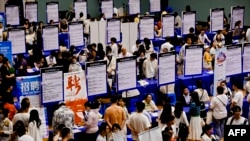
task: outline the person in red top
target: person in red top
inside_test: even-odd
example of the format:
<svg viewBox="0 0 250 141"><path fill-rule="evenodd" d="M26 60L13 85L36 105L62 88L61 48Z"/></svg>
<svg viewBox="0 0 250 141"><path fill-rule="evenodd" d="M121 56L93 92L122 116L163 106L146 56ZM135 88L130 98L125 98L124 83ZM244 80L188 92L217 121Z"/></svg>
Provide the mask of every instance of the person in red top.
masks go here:
<svg viewBox="0 0 250 141"><path fill-rule="evenodd" d="M8 110L9 112L9 116L8 116L10 120L12 120L14 116L17 112L17 108L16 110L14 103L14 98L11 92L12 91L12 87L11 85L7 85L7 89L3 95L2 94L2 99L4 108Z"/></svg>

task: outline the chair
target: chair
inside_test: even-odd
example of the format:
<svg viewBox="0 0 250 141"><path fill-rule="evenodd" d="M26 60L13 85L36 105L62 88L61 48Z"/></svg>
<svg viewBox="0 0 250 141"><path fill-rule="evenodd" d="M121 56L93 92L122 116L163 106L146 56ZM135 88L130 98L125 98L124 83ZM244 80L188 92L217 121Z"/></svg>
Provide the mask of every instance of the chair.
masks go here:
<svg viewBox="0 0 250 141"><path fill-rule="evenodd" d="M171 105L175 105L176 101L176 97L175 93L170 93L166 94L168 98Z"/></svg>
<svg viewBox="0 0 250 141"><path fill-rule="evenodd" d="M194 91L197 87L194 85L189 85L188 88L190 92Z"/></svg>

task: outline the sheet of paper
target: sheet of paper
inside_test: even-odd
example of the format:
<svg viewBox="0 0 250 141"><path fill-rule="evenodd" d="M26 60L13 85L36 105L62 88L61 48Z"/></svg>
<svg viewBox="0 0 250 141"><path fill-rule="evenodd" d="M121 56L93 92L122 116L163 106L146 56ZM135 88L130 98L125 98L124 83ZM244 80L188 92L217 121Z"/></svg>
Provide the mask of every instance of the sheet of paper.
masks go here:
<svg viewBox="0 0 250 141"><path fill-rule="evenodd" d="M77 47L81 46L82 47L84 46L84 42L83 31L83 24L81 22L78 22L74 23L70 23L69 26L70 43L70 45L73 45Z"/></svg>
<svg viewBox="0 0 250 141"><path fill-rule="evenodd" d="M118 58L117 61L117 75L118 91L121 91L129 89L135 88L137 87L136 72L136 59L132 56L133 57Z"/></svg>
<svg viewBox="0 0 250 141"><path fill-rule="evenodd" d="M150 2L150 12L157 12L161 11L161 0L152 0L148 1Z"/></svg>
<svg viewBox="0 0 250 141"><path fill-rule="evenodd" d="M101 7L102 13L104 13L106 18L112 18L113 16L114 11L113 4L113 0L102 0L101 3Z"/></svg>
<svg viewBox="0 0 250 141"><path fill-rule="evenodd" d="M82 12L85 19L86 19L87 15L87 2L85 1L78 1L74 2L74 8L76 16L76 19L79 19L79 16L81 12Z"/></svg>
<svg viewBox="0 0 250 141"><path fill-rule="evenodd" d="M25 17L27 20L28 18L30 22L37 22L38 20L38 4L34 2L26 2L25 5L26 3L25 8Z"/></svg>
<svg viewBox="0 0 250 141"><path fill-rule="evenodd" d="M52 68L47 68L41 69L42 83L42 100L43 104L46 103L62 101L63 99L63 74L62 67L54 67Z"/></svg>
<svg viewBox="0 0 250 141"><path fill-rule="evenodd" d="M245 43L243 47L244 47L243 50L244 51L243 56L243 71L244 73L249 72L250 72L250 43Z"/></svg>
<svg viewBox="0 0 250 141"><path fill-rule="evenodd" d="M176 68L175 61L175 53L173 52L168 52L170 53L165 53L159 54L159 85L162 85L175 82L175 66Z"/></svg>
<svg viewBox="0 0 250 141"><path fill-rule="evenodd" d="M26 51L26 45L25 36L25 32L24 28L15 28L17 29L12 29L8 32L9 36L8 40L12 42L12 54L16 54L25 53Z"/></svg>
<svg viewBox="0 0 250 141"><path fill-rule="evenodd" d="M43 29L43 47L44 51L57 50L59 47L59 41L58 30L58 26L45 26Z"/></svg>
<svg viewBox="0 0 250 141"><path fill-rule="evenodd" d="M14 25L20 25L19 9L19 7L17 6L6 6L5 9L6 9L5 14L6 12L6 24L9 24L13 26Z"/></svg>
<svg viewBox="0 0 250 141"><path fill-rule="evenodd" d="M97 61L99 62L94 62L88 63L86 64L87 76L87 80L88 96L90 96L102 94L106 94L107 92L107 61Z"/></svg>
<svg viewBox="0 0 250 141"><path fill-rule="evenodd" d="M216 9L211 9L211 13L210 16L211 20L210 23L211 21L210 31L212 32L220 30L222 30L224 25L224 8L218 8Z"/></svg>
<svg viewBox="0 0 250 141"><path fill-rule="evenodd" d="M139 13L140 13L140 0L129 0L128 7L129 5L129 14L132 15Z"/></svg>
<svg viewBox="0 0 250 141"><path fill-rule="evenodd" d="M59 12L58 3L54 3L50 2L52 3L47 3L47 7L46 5L47 11L47 23L51 22L49 21L52 20L55 22L58 22L59 20Z"/></svg>
<svg viewBox="0 0 250 141"><path fill-rule="evenodd" d="M182 24L183 22L182 27L183 25L182 30L182 34L188 34L189 32L189 30L192 26L195 30L196 20L196 13L194 12L183 12L182 17Z"/></svg>
<svg viewBox="0 0 250 141"><path fill-rule="evenodd" d="M175 29L174 22L175 24L175 19L173 15L163 15L162 18L162 34L163 38L168 37L166 36L173 37L174 35Z"/></svg>
<svg viewBox="0 0 250 141"><path fill-rule="evenodd" d="M185 56L184 75L188 76L189 75L197 75L202 74L203 64L203 45L189 45L191 46L186 46Z"/></svg>
<svg viewBox="0 0 250 141"><path fill-rule="evenodd" d="M238 74L242 73L242 46L241 44L239 45L231 45L227 47L227 57L226 72L226 76L235 75L233 74Z"/></svg>
<svg viewBox="0 0 250 141"><path fill-rule="evenodd" d="M107 23L107 42L110 42L110 40L113 36L114 37L116 38L118 42L121 41L121 37L120 39L121 35L120 36L121 32L121 24L120 19L110 19L112 20L108 20Z"/></svg>
<svg viewBox="0 0 250 141"><path fill-rule="evenodd" d="M140 40L141 40L145 39L143 38L154 39L154 18L152 17L144 17L146 18L142 18L140 21L140 26L139 24L140 28Z"/></svg>

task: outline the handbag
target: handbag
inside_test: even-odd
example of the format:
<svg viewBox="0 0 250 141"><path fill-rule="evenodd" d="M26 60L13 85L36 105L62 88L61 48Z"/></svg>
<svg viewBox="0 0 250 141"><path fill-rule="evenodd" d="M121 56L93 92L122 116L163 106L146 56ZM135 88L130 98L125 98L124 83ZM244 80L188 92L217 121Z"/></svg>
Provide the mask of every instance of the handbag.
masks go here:
<svg viewBox="0 0 250 141"><path fill-rule="evenodd" d="M212 123L213 119L213 111L211 110L210 109L207 113L206 124L208 125Z"/></svg>
<svg viewBox="0 0 250 141"><path fill-rule="evenodd" d="M200 106L200 117L202 118L206 118L207 117L207 113L205 103L203 102L199 102L201 103ZM200 100L201 100L204 94L204 89L202 95L200 98Z"/></svg>
<svg viewBox="0 0 250 141"><path fill-rule="evenodd" d="M189 131L188 127L185 123L181 122L183 121L181 120L179 126L179 130L178 135L180 137L188 137ZM183 115L181 115L181 119L182 119L183 119Z"/></svg>

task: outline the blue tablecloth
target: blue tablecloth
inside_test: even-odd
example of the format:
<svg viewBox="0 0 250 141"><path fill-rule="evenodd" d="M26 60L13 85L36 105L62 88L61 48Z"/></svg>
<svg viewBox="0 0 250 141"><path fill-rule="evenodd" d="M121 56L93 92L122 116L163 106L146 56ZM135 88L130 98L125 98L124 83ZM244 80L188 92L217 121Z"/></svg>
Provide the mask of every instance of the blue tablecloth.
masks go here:
<svg viewBox="0 0 250 141"><path fill-rule="evenodd" d="M155 47L161 48L160 47L165 41L165 39L161 38L154 38L156 39L152 40L154 48Z"/></svg>
<svg viewBox="0 0 250 141"><path fill-rule="evenodd" d="M67 47L68 49L70 45L69 41L70 43L69 37L69 33L59 33L59 44Z"/></svg>
<svg viewBox="0 0 250 141"><path fill-rule="evenodd" d="M188 88L190 89L194 89L197 87L195 87L197 79L198 80L202 80L203 85L204 89L206 89L209 95L211 95L211 84L213 84L213 76L214 76L213 74L203 73L202 75L190 77L179 76L176 81L175 90L177 97L181 95L182 94L182 90L184 86L190 87Z"/></svg>

